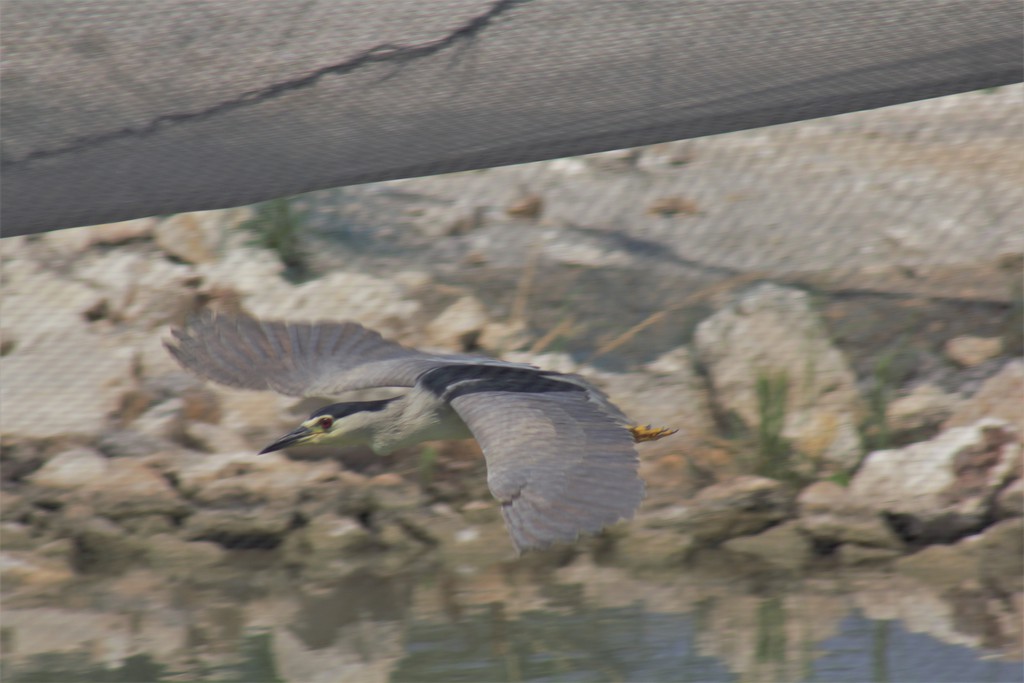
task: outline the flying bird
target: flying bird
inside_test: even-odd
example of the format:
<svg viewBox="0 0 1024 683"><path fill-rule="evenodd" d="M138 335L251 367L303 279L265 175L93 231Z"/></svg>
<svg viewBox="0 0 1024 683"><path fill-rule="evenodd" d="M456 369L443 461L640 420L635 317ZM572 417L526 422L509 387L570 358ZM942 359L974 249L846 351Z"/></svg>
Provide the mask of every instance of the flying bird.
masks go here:
<svg viewBox="0 0 1024 683"><path fill-rule="evenodd" d="M384 339L381 335L354 322L289 322L261 320L245 315L218 315L207 311L191 317L165 344L180 364L199 377L237 388L272 391L291 396L335 397L358 389L400 388L400 395L380 400L334 403L314 412L308 419L261 451L267 453L302 444L365 445L381 455L428 440L476 438L485 455L489 489L499 502L506 525L517 551L574 541L581 533L594 533L615 522L632 517L644 495L634 443L659 439L676 431L632 424L604 393L580 376L544 370L530 365L472 356L421 352Z"/></svg>

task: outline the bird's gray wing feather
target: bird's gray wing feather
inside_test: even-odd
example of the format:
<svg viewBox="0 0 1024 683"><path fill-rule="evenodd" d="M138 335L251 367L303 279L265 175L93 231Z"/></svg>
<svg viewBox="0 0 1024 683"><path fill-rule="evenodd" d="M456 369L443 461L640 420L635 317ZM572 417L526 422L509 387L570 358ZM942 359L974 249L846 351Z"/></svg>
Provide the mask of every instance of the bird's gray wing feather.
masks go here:
<svg viewBox="0 0 1024 683"><path fill-rule="evenodd" d="M496 391L468 391L449 399L453 407L481 445L487 462L489 488L499 501L509 531L518 551L576 539L580 533L593 533L621 519L631 517L642 500L645 488L637 473L638 461L631 433L622 425L617 409L611 415L586 391L536 391L514 392Z"/></svg>
<svg viewBox="0 0 1024 683"><path fill-rule="evenodd" d="M261 321L245 315L225 316L204 312L192 317L183 329L173 330L173 340L166 343L167 348L182 366L201 377L233 387L274 391L291 396L328 396L358 389L377 387L411 387L422 373L436 366L459 361L460 357L428 354L385 340L377 333L353 322L290 323L278 321Z"/></svg>

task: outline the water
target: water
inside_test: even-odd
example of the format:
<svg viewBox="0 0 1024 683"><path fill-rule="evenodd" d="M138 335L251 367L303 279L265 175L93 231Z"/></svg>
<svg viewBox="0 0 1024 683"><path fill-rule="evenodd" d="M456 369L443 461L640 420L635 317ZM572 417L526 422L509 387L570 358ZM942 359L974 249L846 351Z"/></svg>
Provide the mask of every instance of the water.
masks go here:
<svg viewBox="0 0 1024 683"><path fill-rule="evenodd" d="M313 581L279 570L227 569L202 577L169 580L147 570L83 583L58 596L13 598L4 613L4 680L14 682L272 681L325 682L638 681L718 681L943 682L1021 681L1019 598L931 587L889 574L822 575L799 579L689 571L644 576L578 561L561 568L512 561L490 567L384 572L378 569L355 569L343 577Z"/></svg>

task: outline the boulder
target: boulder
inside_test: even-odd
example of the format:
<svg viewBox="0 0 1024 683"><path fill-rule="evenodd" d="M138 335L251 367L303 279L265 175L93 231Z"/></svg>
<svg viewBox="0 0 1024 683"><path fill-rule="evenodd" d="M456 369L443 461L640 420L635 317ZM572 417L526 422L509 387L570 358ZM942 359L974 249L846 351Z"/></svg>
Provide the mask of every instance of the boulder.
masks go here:
<svg viewBox="0 0 1024 683"><path fill-rule="evenodd" d="M326 513L313 519L306 526L290 534L283 548L284 559L291 564L307 567L328 567L336 561L351 562L368 549L380 546L368 530L356 520Z"/></svg>
<svg viewBox="0 0 1024 683"><path fill-rule="evenodd" d="M69 255L78 255L83 251L98 245L118 245L133 241L151 237L157 221L155 218L144 218L113 223L65 229L45 233L39 236L46 245Z"/></svg>
<svg viewBox="0 0 1024 683"><path fill-rule="evenodd" d="M132 459L111 459L105 477L94 481L80 490L77 496L92 506L98 514L114 519L152 515L179 515L188 511L188 506L164 477L141 461Z"/></svg>
<svg viewBox="0 0 1024 683"><path fill-rule="evenodd" d="M935 545L929 546L911 555L898 559L894 566L898 572L943 589L959 587L965 582L978 579L978 560L975 549L968 544L959 543L954 545Z"/></svg>
<svg viewBox="0 0 1024 683"><path fill-rule="evenodd" d="M19 346L14 352L0 358L0 403L3 407L3 419L0 425L4 439L20 437L35 439L96 435L104 430L109 416L117 410L125 393L134 385L131 354L110 347L97 337L84 331L74 334L65 333L40 339L28 346Z"/></svg>
<svg viewBox="0 0 1024 683"><path fill-rule="evenodd" d="M488 323L488 313L483 303L474 296L463 296L443 311L427 325L426 334L428 343L433 346L460 352L474 348Z"/></svg>
<svg viewBox="0 0 1024 683"><path fill-rule="evenodd" d="M678 429L680 434L644 445L640 450L645 458L680 452L684 442L692 443L714 433L715 429L704 382L697 375L686 349L676 349L664 355L647 366L646 372L626 373L601 373L590 371L583 372L606 391L617 406L636 424Z"/></svg>
<svg viewBox="0 0 1024 683"><path fill-rule="evenodd" d="M98 317L136 324L140 329L150 330L177 319L191 305L194 294L190 284L195 283L195 274L189 266L172 263L164 259L154 258L153 254L122 250L112 250L105 252L90 252L75 262L74 276L103 292L105 305Z"/></svg>
<svg viewBox="0 0 1024 683"><path fill-rule="evenodd" d="M173 215L160 221L155 230L155 240L158 246L170 255L187 263L197 264L212 262L216 257L218 248L220 225L224 212L214 211L200 211Z"/></svg>
<svg viewBox="0 0 1024 683"><path fill-rule="evenodd" d="M247 549L276 547L293 525L295 516L292 506L276 504L251 507L216 509L202 509L188 517L183 530L184 537L190 540L204 540L213 541L229 548Z"/></svg>
<svg viewBox="0 0 1024 683"><path fill-rule="evenodd" d="M956 395L947 393L935 385L926 383L916 386L908 393L895 399L886 406L886 418L888 425L893 432L913 432L924 429L934 428L950 417L961 401Z"/></svg>
<svg viewBox="0 0 1024 683"><path fill-rule="evenodd" d="M119 573L138 561L144 554L144 540L129 534L124 528L110 520L102 517L81 517L67 520L71 536L74 541L75 554L74 566L82 572L100 574Z"/></svg>
<svg viewBox="0 0 1024 683"><path fill-rule="evenodd" d="M982 420L972 426L950 429L931 440L914 444L901 449L883 450L870 453L851 482L849 493L851 500L860 506L887 515L901 527L901 536L919 542L948 542L980 529L991 514L996 493L1020 471L1021 447L1019 436L1008 423L997 420Z"/></svg>
<svg viewBox="0 0 1024 683"><path fill-rule="evenodd" d="M977 541L977 553L980 575L984 583L998 589L1004 594L1018 594L1024 590L1024 521L1020 517L1001 521L986 529Z"/></svg>
<svg viewBox="0 0 1024 683"><path fill-rule="evenodd" d="M790 440L798 451L808 457L829 463L833 469L845 469L855 465L860 456L860 439L857 431L859 402L855 376L843 354L831 343L826 328L812 307L810 296L802 291L773 284L761 284L738 295L725 307L699 324L695 337L696 358L707 368L714 400L722 412L736 416L749 430L756 431L766 406L759 405L758 383L777 381L786 386L782 436Z"/></svg>
<svg viewBox="0 0 1024 683"><path fill-rule="evenodd" d="M407 288L392 280L354 272L333 272L325 276L296 286L276 287L272 285L257 290L258 295L247 300L246 304L251 313L260 318L301 321L332 320L353 320L392 338L412 330L412 318L420 311L420 303L407 298Z"/></svg>
<svg viewBox="0 0 1024 683"><path fill-rule="evenodd" d="M95 288L48 270L28 259L13 259L3 261L3 314L0 320L3 342L3 356L10 356L26 350L30 351L41 341L62 338L70 342L69 337L80 335L86 330L90 313L102 308L105 296Z"/></svg>
<svg viewBox="0 0 1024 683"><path fill-rule="evenodd" d="M29 552L9 551L0 552L0 581L4 586L5 593L16 592L25 595L39 596L56 594L76 577L66 562L48 558L43 558Z"/></svg>
<svg viewBox="0 0 1024 683"><path fill-rule="evenodd" d="M998 519L1024 516L1024 480L1018 477L997 494L995 505L995 514Z"/></svg>
<svg viewBox="0 0 1024 683"><path fill-rule="evenodd" d="M796 521L790 521L771 527L756 535L733 538L723 542L722 547L729 551L755 557L774 566L789 570L798 570L806 566L813 558L812 544L809 538L802 530Z"/></svg>
<svg viewBox="0 0 1024 683"><path fill-rule="evenodd" d="M175 576L190 576L221 563L226 558L226 551L218 544L206 541L187 541L167 532L150 536L145 542L145 555L150 565L159 571Z"/></svg>
<svg viewBox="0 0 1024 683"><path fill-rule="evenodd" d="M985 381L975 394L961 403L945 423L943 428L961 427L973 424L984 418L992 418L1004 420L1016 426L1024 434L1024 413L1021 409L1021 398L1024 394L1024 360L1015 359L1002 367L1000 371Z"/></svg>
<svg viewBox="0 0 1024 683"><path fill-rule="evenodd" d="M847 544L899 551L903 549L904 544L887 523L880 512L859 504L851 497L846 489L831 481L821 481L813 484L803 490L797 498L799 513L798 527L807 535L825 546Z"/></svg>
<svg viewBox="0 0 1024 683"><path fill-rule="evenodd" d="M48 461L45 465L30 476L29 480L33 485L46 488L62 490L73 490L94 485L105 480L110 468L110 461L100 453L90 448L80 447L59 453Z"/></svg>
<svg viewBox="0 0 1024 683"><path fill-rule="evenodd" d="M997 337L988 338L966 335L951 338L945 345L945 353L953 361L964 367L973 367L998 356L1002 351L1002 340Z"/></svg>
<svg viewBox="0 0 1024 683"><path fill-rule="evenodd" d="M669 508L645 516L644 525L653 528L672 528L692 536L698 545L716 545L729 538L756 533L791 517L794 509L793 494L780 482L770 479L752 476L742 476L731 481L713 485L702 490L685 507Z"/></svg>
<svg viewBox="0 0 1024 683"><path fill-rule="evenodd" d="M892 549L852 544L844 544L837 549L836 554L840 563L847 566L855 566L885 562L889 562L902 555L901 551Z"/></svg>

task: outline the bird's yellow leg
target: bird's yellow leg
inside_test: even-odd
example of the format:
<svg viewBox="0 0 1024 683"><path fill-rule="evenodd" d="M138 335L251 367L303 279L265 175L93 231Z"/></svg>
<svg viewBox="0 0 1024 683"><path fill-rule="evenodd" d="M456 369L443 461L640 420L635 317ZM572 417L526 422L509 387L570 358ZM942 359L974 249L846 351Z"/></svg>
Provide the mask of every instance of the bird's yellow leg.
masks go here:
<svg viewBox="0 0 1024 683"><path fill-rule="evenodd" d="M668 428L654 428L649 424L645 426L636 425L627 427L633 436L635 442L639 443L658 440L676 433L679 430Z"/></svg>

